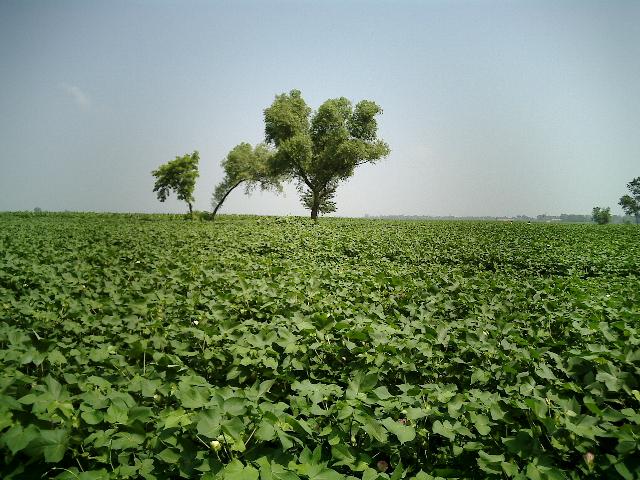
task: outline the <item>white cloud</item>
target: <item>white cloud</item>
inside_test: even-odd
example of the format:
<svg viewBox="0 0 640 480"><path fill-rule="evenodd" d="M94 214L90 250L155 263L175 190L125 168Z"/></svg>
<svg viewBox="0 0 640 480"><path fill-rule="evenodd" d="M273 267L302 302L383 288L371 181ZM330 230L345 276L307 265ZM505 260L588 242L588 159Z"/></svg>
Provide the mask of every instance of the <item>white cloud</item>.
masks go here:
<svg viewBox="0 0 640 480"><path fill-rule="evenodd" d="M77 86L64 83L60 87L71 97L78 107L84 110L88 110L91 105L91 100L89 96Z"/></svg>

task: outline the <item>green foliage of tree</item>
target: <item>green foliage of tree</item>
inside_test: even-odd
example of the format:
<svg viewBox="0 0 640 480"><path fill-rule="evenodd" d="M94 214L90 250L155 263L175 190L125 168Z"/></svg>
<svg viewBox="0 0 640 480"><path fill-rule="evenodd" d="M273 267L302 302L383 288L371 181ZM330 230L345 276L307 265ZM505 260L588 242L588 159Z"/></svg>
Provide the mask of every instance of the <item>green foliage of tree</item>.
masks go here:
<svg viewBox="0 0 640 480"><path fill-rule="evenodd" d="M611 219L610 207L602 208L604 207L594 207L592 211L592 218L594 222L601 225L609 223Z"/></svg>
<svg viewBox="0 0 640 480"><path fill-rule="evenodd" d="M212 202L213 208L212 221L230 193L241 184L245 183L245 193L250 193L256 186L263 190L272 189L280 191L281 185L279 177L270 171L269 162L274 153L266 144L259 144L254 147L247 143L243 142L232 149L221 163L226 176L216 187L213 194Z"/></svg>
<svg viewBox="0 0 640 480"><path fill-rule="evenodd" d="M633 215L637 224L640 223L640 177L637 177L627 184L627 187L631 194L631 195L626 194L620 198L619 203L626 215Z"/></svg>
<svg viewBox="0 0 640 480"><path fill-rule="evenodd" d="M176 194L178 199L186 202L191 216L193 213L192 205L194 201L193 194L196 180L199 175L198 169L199 155L198 151L194 151L192 154L186 154L182 157L176 156L176 158L162 165L151 173L156 179L153 191L157 193L158 198L162 203L167 199L172 191Z"/></svg>
<svg viewBox="0 0 640 480"><path fill-rule="evenodd" d="M377 137L377 117L383 111L374 101L362 100L354 106L344 97L326 100L314 113L306 103L297 89L277 96L272 104L264 112L266 141L277 149L270 159L271 174L296 180L303 205L310 209L312 219L316 220L319 213L327 213L335 210L334 196L339 182L352 176L356 167L365 163L374 163L390 153L388 145Z"/></svg>

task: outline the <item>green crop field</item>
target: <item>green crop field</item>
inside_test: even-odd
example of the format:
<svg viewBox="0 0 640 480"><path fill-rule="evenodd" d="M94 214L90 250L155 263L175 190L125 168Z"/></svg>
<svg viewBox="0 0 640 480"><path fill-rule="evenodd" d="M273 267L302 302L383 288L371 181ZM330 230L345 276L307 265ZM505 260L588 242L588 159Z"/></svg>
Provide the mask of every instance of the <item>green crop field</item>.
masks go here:
<svg viewBox="0 0 640 480"><path fill-rule="evenodd" d="M323 218L317 225L300 218L221 217L215 222L191 222L177 216L82 214L1 214L0 219L0 478L90 479L127 478L161 479L176 478L290 480L481 478L561 479L640 478L640 229L632 225L564 225L476 222L401 222Z"/></svg>

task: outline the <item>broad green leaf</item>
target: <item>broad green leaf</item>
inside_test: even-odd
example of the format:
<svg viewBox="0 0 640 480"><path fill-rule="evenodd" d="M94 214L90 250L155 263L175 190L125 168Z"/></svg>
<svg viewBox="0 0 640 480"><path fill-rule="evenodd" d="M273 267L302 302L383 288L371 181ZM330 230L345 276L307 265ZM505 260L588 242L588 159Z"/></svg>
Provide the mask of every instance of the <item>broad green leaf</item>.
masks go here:
<svg viewBox="0 0 640 480"><path fill-rule="evenodd" d="M453 430L452 426L448 420L441 422L437 419L433 424L432 429L433 433L440 435L452 441L455 439L455 433Z"/></svg>
<svg viewBox="0 0 640 480"><path fill-rule="evenodd" d="M502 474L502 464L505 459L504 455L492 455L480 450L478 453L479 456L477 460L480 469L488 473L498 474Z"/></svg>
<svg viewBox="0 0 640 480"><path fill-rule="evenodd" d="M126 424L128 420L128 409L120 404L111 404L108 408L104 417L104 420L109 423L120 424Z"/></svg>
<svg viewBox="0 0 640 480"><path fill-rule="evenodd" d="M160 452L155 457L166 463L171 464L175 464L179 462L180 458L179 454L173 450L169 448L165 448Z"/></svg>
<svg viewBox="0 0 640 480"><path fill-rule="evenodd" d="M249 465L245 466L239 460L235 459L225 466L225 467L221 473L221 477L225 480L258 480L259 474L258 470L253 467Z"/></svg>
<svg viewBox="0 0 640 480"><path fill-rule="evenodd" d="M221 422L221 427L225 434L230 436L233 439L237 441L242 439L244 431L245 426L241 419L237 417Z"/></svg>
<svg viewBox="0 0 640 480"><path fill-rule="evenodd" d="M404 425L388 417L384 419L383 418L382 423L388 431L392 433L397 437L401 444L415 440L416 433L414 427L410 425Z"/></svg>
<svg viewBox="0 0 640 480"><path fill-rule="evenodd" d="M82 419L89 425L94 425L98 424L103 420L104 416L102 412L98 410L89 410L81 412Z"/></svg>
<svg viewBox="0 0 640 480"><path fill-rule="evenodd" d="M221 418L219 412L216 410L206 410L198 414L196 427L199 434L209 438L216 438L220 433L220 424Z"/></svg>
<svg viewBox="0 0 640 480"><path fill-rule="evenodd" d="M55 430L40 430L40 439L44 447L43 451L45 460L48 463L56 463L62 460L67 447L68 439L68 431L61 429Z"/></svg>
<svg viewBox="0 0 640 480"><path fill-rule="evenodd" d="M20 425L15 425L1 435L1 439L11 451L14 455L18 452L26 447L33 440L39 436L38 428L33 425L28 425L25 429Z"/></svg>
<svg viewBox="0 0 640 480"><path fill-rule="evenodd" d="M488 417L482 414L477 414L472 412L470 414L470 418L479 434L484 436L489 434L491 430L490 425L490 421Z"/></svg>
<svg viewBox="0 0 640 480"><path fill-rule="evenodd" d="M180 408L176 410L170 411L161 416L165 428L171 428L189 426L192 422L191 415Z"/></svg>

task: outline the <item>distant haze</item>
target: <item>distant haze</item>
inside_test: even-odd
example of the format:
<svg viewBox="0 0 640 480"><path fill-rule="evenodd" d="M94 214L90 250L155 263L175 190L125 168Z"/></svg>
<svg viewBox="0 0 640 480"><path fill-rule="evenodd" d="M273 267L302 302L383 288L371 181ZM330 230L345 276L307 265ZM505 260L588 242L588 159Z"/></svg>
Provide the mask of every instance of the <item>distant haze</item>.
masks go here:
<svg viewBox="0 0 640 480"><path fill-rule="evenodd" d="M378 164L359 168L338 190L336 215L494 215L588 213L593 206L612 206L612 213L622 213L617 204L627 182L640 174L640 4L636 1L387 1L254 1L222 2L196 1L1 1L0 10L0 210L59 210L185 212L187 207L174 198L162 204L154 197L151 170L176 156L199 149L202 158L194 208L210 211L211 192L223 175L218 163L234 145L244 141L254 144L264 140L263 111L277 94L298 88L311 107L317 108L326 98L373 99L385 110L379 121L379 135L391 146L392 154ZM306 214L292 186L283 195L233 192L221 213Z"/></svg>

